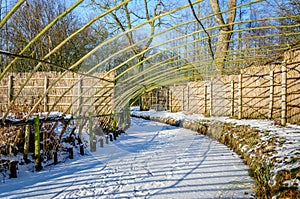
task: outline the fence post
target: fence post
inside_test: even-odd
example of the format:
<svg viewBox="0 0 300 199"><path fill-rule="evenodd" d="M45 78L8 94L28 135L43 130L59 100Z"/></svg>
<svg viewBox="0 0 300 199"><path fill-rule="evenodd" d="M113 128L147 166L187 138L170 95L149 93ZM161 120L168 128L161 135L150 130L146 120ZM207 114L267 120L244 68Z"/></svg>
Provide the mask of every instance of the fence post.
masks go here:
<svg viewBox="0 0 300 199"><path fill-rule="evenodd" d="M232 80L231 83L231 117L234 117L234 100L235 96L234 91L235 87L234 80Z"/></svg>
<svg viewBox="0 0 300 199"><path fill-rule="evenodd" d="M34 135L35 151L34 155L35 157L35 166L37 171L39 171L43 168L41 167L40 152L40 124L39 117L38 115L34 115L34 133L35 137Z"/></svg>
<svg viewBox="0 0 300 199"><path fill-rule="evenodd" d="M239 107L238 111L239 109L238 115L238 119L242 119L243 115L242 114L243 103L242 105L242 81L243 79L242 74L239 74L239 79L238 77L239 81Z"/></svg>
<svg viewBox="0 0 300 199"><path fill-rule="evenodd" d="M208 114L207 113L207 87L208 87L206 82L205 81L204 92L204 115Z"/></svg>
<svg viewBox="0 0 300 199"><path fill-rule="evenodd" d="M48 94L46 94L44 100L44 112L47 112L48 110L48 100L49 102ZM44 92L46 92L48 88L49 84L49 79L46 75L45 77L44 80Z"/></svg>
<svg viewBox="0 0 300 199"><path fill-rule="evenodd" d="M11 75L7 78L9 78L8 81L8 105L10 105L10 101L11 102L13 98L13 95L14 91L13 93L14 87L14 77L15 76Z"/></svg>
<svg viewBox="0 0 300 199"><path fill-rule="evenodd" d="M172 96L173 98L172 93L172 92L170 89L169 94L169 98L170 98L169 102L169 106L170 112L173 112L173 101Z"/></svg>
<svg viewBox="0 0 300 199"><path fill-rule="evenodd" d="M109 139L108 135L105 135L105 143L108 144L109 144Z"/></svg>
<svg viewBox="0 0 300 199"><path fill-rule="evenodd" d="M149 94L150 101L149 105L149 109L151 109L153 102L152 101L152 96L153 98L152 94L153 96L152 91L150 91Z"/></svg>
<svg viewBox="0 0 300 199"><path fill-rule="evenodd" d="M184 111L184 105L185 107L184 101L185 97L184 99L184 86L182 89L182 111Z"/></svg>
<svg viewBox="0 0 300 199"><path fill-rule="evenodd" d="M155 110L158 111L158 96L159 98L158 93L158 88L156 88L155 93Z"/></svg>
<svg viewBox="0 0 300 199"><path fill-rule="evenodd" d="M190 105L190 88L188 84L187 86L187 111L189 111Z"/></svg>
<svg viewBox="0 0 300 199"><path fill-rule="evenodd" d="M166 95L166 110L169 110L169 88L167 88Z"/></svg>
<svg viewBox="0 0 300 199"><path fill-rule="evenodd" d="M269 119L272 119L273 115L273 111L274 97L274 71L270 71L270 97L269 101L270 99L269 106Z"/></svg>
<svg viewBox="0 0 300 199"><path fill-rule="evenodd" d="M213 81L211 78L210 85L210 116L213 116Z"/></svg>
<svg viewBox="0 0 300 199"><path fill-rule="evenodd" d="M81 97L82 89L82 80L81 75L79 75L77 76L78 80L77 95L78 99L77 103L78 115L80 117L82 113L82 106L81 108L82 100L82 95ZM82 138L82 134L83 124L84 123L82 119L80 119L79 122L78 137L81 138Z"/></svg>
<svg viewBox="0 0 300 199"><path fill-rule="evenodd" d="M102 148L104 147L104 137L102 135L99 139L101 149Z"/></svg>
<svg viewBox="0 0 300 199"><path fill-rule="evenodd" d="M286 103L287 99L287 76L286 61L283 61L282 66L282 103L281 120L281 124L282 126L286 126L287 120L287 101Z"/></svg>
<svg viewBox="0 0 300 199"><path fill-rule="evenodd" d="M31 127L30 125L26 125L25 128L25 134L24 149L24 154L23 158L26 163L28 162L28 156L30 141L30 127Z"/></svg>
<svg viewBox="0 0 300 199"><path fill-rule="evenodd" d="M82 95L81 97L82 90L82 86L83 82L81 76L82 75L78 75L78 80L77 95L78 99L77 103L78 115L79 117L82 113L82 106L81 108L82 100Z"/></svg>
<svg viewBox="0 0 300 199"><path fill-rule="evenodd" d="M127 120L126 124L128 128L131 124L131 117L130 119L131 114L130 110L130 106L128 106L127 111Z"/></svg>
<svg viewBox="0 0 300 199"><path fill-rule="evenodd" d="M58 164L58 158L56 148L54 152L53 150L53 153L54 165Z"/></svg>
<svg viewBox="0 0 300 199"><path fill-rule="evenodd" d="M17 167L18 161L10 161L9 164L9 168L10 172L9 177L12 178L17 178Z"/></svg>
<svg viewBox="0 0 300 199"><path fill-rule="evenodd" d="M96 151L96 147L93 145L95 145L94 141L93 126L92 116L92 112L89 112L89 130L90 146L90 150L91 152L95 152Z"/></svg>

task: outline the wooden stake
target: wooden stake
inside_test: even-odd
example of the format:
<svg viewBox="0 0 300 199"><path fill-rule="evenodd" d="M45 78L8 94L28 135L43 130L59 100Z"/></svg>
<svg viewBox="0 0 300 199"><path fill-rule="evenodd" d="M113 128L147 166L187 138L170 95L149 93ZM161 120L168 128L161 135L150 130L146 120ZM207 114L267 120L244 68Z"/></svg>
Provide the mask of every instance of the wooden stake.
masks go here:
<svg viewBox="0 0 300 199"><path fill-rule="evenodd" d="M74 158L73 147L68 147L70 148L67 148L68 153L68 157L71 159L73 159Z"/></svg>
<svg viewBox="0 0 300 199"><path fill-rule="evenodd" d="M274 97L274 71L270 71L270 95L269 99L270 97L269 101L270 99L269 104L269 119L272 119L273 115L273 111Z"/></svg>
<svg viewBox="0 0 300 199"><path fill-rule="evenodd" d="M282 126L286 126L287 120L287 101L286 103L287 99L287 75L286 62L285 60L282 64L282 103L281 120L281 124Z"/></svg>
<svg viewBox="0 0 300 199"><path fill-rule="evenodd" d="M53 151L53 153L54 165L58 164L58 160L57 151Z"/></svg>
<svg viewBox="0 0 300 199"><path fill-rule="evenodd" d="M13 93L14 87L14 79L13 75L11 75L7 78L9 78L8 81L8 105L10 105L10 101L11 102L13 98L13 95L14 91Z"/></svg>
<svg viewBox="0 0 300 199"><path fill-rule="evenodd" d="M26 125L25 128L25 135L24 150L24 161L27 162L28 160L29 145L30 143L30 127L31 127L30 125Z"/></svg>
<svg viewBox="0 0 300 199"><path fill-rule="evenodd" d="M172 93L172 92L170 89L169 95L170 99L169 102L170 106L169 104L170 108L170 112L173 112L173 101L172 96L173 98Z"/></svg>
<svg viewBox="0 0 300 199"><path fill-rule="evenodd" d="M79 81L78 82L77 92L78 102L77 104L78 114L77 116L81 116L82 112L82 106L81 108L82 100L82 95L81 97L82 89L82 80L81 75L77 75L79 76L77 77ZM83 126L84 121L82 120L80 120L79 123L78 134L78 136L81 140L82 136L82 132Z"/></svg>
<svg viewBox="0 0 300 199"><path fill-rule="evenodd" d="M9 177L12 178L17 178L17 169L18 161L10 161L9 164L9 168L10 172Z"/></svg>
<svg viewBox="0 0 300 199"><path fill-rule="evenodd" d="M210 116L213 116L213 81L211 78L210 85Z"/></svg>
<svg viewBox="0 0 300 199"><path fill-rule="evenodd" d="M78 84L77 91L78 101L77 106L78 112L78 116L81 116L82 112L81 103L82 105L82 94L81 96L82 92L82 85L83 83L81 75L78 75Z"/></svg>
<svg viewBox="0 0 300 199"><path fill-rule="evenodd" d="M151 109L153 102L152 101L153 95L152 90L149 94L150 98L150 105L149 109Z"/></svg>
<svg viewBox="0 0 300 199"><path fill-rule="evenodd" d="M190 98L190 89L188 84L187 86L187 111L189 111L190 103L189 104Z"/></svg>
<svg viewBox="0 0 300 199"><path fill-rule="evenodd" d="M170 106L169 105L169 94L170 90L171 89L167 88L166 95L166 110L169 110Z"/></svg>
<svg viewBox="0 0 300 199"><path fill-rule="evenodd" d="M101 136L99 140L100 144L100 147L103 148L104 146L104 138Z"/></svg>
<svg viewBox="0 0 300 199"><path fill-rule="evenodd" d="M234 117L234 104L235 96L234 91L235 87L234 80L232 80L231 83L231 117Z"/></svg>
<svg viewBox="0 0 300 199"><path fill-rule="evenodd" d="M109 142L108 135L105 135L105 143L108 144L109 144Z"/></svg>
<svg viewBox="0 0 300 199"><path fill-rule="evenodd" d="M158 108L158 89L156 89L155 92L155 99L156 97L155 102L155 109L157 112Z"/></svg>
<svg viewBox="0 0 300 199"><path fill-rule="evenodd" d="M239 77L239 107L238 111L239 109L238 115L238 119L242 119L243 115L242 114L242 105L243 107L242 100L242 74L240 74Z"/></svg>
<svg viewBox="0 0 300 199"><path fill-rule="evenodd" d="M93 126L92 116L92 112L89 112L89 130L90 146L90 150L91 152L95 152L96 151L96 147L93 145L95 145L94 141Z"/></svg>
<svg viewBox="0 0 300 199"><path fill-rule="evenodd" d="M49 99L48 94L46 94L44 100L44 112L47 112L48 110L48 103ZM44 83L44 92L46 92L48 88L49 84L49 80L47 76L45 76Z"/></svg>
<svg viewBox="0 0 300 199"><path fill-rule="evenodd" d="M185 109L185 108L184 105L185 107L184 98L185 100L184 93L184 88L182 88L182 111L186 110Z"/></svg>
<svg viewBox="0 0 300 199"><path fill-rule="evenodd" d="M204 91L204 115L208 114L207 113L207 87L208 87L206 83L205 82Z"/></svg>
<svg viewBox="0 0 300 199"><path fill-rule="evenodd" d="M82 155L83 157L84 153L84 146L82 142L80 145L80 155Z"/></svg>

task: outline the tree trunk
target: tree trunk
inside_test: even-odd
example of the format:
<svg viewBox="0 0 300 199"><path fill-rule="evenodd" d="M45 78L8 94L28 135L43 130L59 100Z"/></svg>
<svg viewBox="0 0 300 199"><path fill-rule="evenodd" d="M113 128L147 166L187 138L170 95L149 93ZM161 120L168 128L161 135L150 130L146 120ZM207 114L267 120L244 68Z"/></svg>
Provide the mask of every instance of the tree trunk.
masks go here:
<svg viewBox="0 0 300 199"><path fill-rule="evenodd" d="M220 74L224 74L225 70L225 65L226 57L228 53L229 46L229 42L231 37L231 33L227 31L221 30L220 30L217 43L215 56L216 69L219 75Z"/></svg>
<svg viewBox="0 0 300 199"><path fill-rule="evenodd" d="M216 22L218 26L221 26L219 32L216 50L216 55L215 59L216 67L218 74L224 74L225 63L228 52L230 39L232 34L231 32L233 29L233 23L235 19L236 13L236 0L229 0L228 3L228 8L226 9L230 10L228 13L227 19L226 23L225 21L220 8L219 1L217 0L210 0L211 7L213 11L215 19Z"/></svg>

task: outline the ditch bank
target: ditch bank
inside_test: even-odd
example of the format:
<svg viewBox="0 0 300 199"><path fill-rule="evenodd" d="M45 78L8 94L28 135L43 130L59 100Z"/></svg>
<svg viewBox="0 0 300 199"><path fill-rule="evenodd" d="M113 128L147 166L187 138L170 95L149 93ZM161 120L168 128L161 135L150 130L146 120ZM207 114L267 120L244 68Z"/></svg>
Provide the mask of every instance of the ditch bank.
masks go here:
<svg viewBox="0 0 300 199"><path fill-rule="evenodd" d="M183 113L174 113L146 111L131 111L131 116L159 122L192 130L204 135L208 136L224 144L240 155L243 160L249 167L249 175L253 177L255 181L255 190L257 198L287 198L296 199L300 198L300 127L292 126L288 129L273 125L269 125L271 121L262 121L256 120L248 125L247 122L238 122L238 120L232 120L226 121L225 118L207 118L200 116L185 117ZM252 123L257 123L256 127Z"/></svg>

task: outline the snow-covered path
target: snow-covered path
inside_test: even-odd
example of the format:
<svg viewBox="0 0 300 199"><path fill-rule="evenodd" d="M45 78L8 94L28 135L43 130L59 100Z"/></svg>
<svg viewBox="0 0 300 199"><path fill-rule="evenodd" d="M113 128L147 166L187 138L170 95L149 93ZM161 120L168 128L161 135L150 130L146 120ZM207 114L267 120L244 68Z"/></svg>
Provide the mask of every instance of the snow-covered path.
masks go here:
<svg viewBox="0 0 300 199"><path fill-rule="evenodd" d="M136 118L132 118L132 125L126 134L121 135L117 140L101 148L97 145L97 152L82 157L75 153L75 160L69 160L53 167L47 167L42 171L38 173L27 172L21 175L16 179L11 179L5 183L0 183L0 198L117 198L232 198L251 198L253 181L247 174L247 168L239 157L226 147L206 137L185 129L174 127L159 123Z"/></svg>

